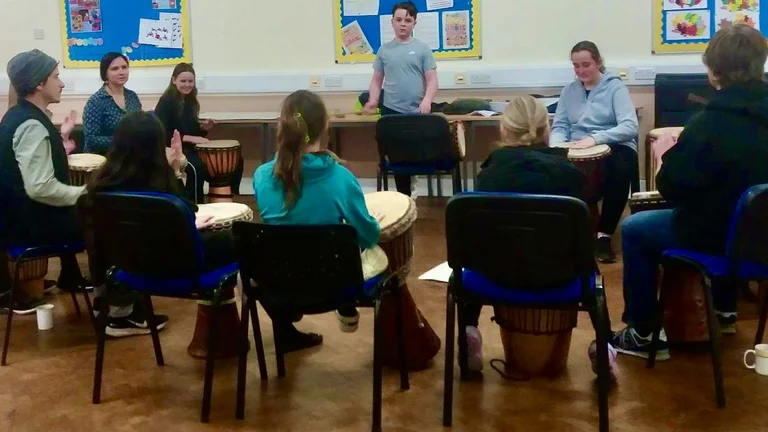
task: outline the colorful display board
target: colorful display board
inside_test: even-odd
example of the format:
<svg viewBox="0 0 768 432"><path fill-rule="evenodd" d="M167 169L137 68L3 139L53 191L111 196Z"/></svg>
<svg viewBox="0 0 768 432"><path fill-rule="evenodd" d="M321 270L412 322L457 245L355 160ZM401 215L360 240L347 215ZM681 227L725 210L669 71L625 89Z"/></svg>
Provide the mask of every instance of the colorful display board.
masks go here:
<svg viewBox="0 0 768 432"><path fill-rule="evenodd" d="M708 42L715 33L725 26L731 26L737 24L745 24L761 30L761 18L768 19L768 16L762 17L763 13L760 0L654 0L654 35L653 39L654 53L671 53L700 52L705 50Z"/></svg>
<svg viewBox="0 0 768 432"><path fill-rule="evenodd" d="M414 0L418 11L414 37L428 44L432 49L437 59L481 58L480 27L480 0ZM381 45L393 39L395 35L391 25L392 7L403 0L334 0L335 30L336 34L335 59L337 63L372 62Z"/></svg>
<svg viewBox="0 0 768 432"><path fill-rule="evenodd" d="M64 67L75 68L98 67L100 60L105 53L115 51L125 54L134 66L168 66L191 61L191 50L189 32L189 0L133 0L129 1L107 0L60 0Z"/></svg>

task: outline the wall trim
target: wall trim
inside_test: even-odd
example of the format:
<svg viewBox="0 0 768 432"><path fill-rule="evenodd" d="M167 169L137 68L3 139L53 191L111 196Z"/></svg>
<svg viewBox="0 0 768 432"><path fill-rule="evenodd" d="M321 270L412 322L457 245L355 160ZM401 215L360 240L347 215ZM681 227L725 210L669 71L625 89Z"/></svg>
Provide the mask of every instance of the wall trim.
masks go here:
<svg viewBox="0 0 768 432"><path fill-rule="evenodd" d="M298 89L309 89L320 92L354 92L367 90L372 72L370 66L357 64L322 70L308 70L304 72L286 71L242 73L208 73L198 70L198 83L200 94L261 94L288 93ZM441 90L544 89L559 89L573 80L573 70L569 65L517 67L481 67L465 63L440 62L438 69ZM630 86L650 86L654 84L653 74L641 73L652 69L652 73L703 73L707 71L700 62L694 63L689 58L687 63L648 63L609 68L613 72L627 72L626 84ZM141 94L161 94L168 84L170 73L170 68L145 68L133 70L129 87ZM65 96L90 95L102 85L96 70L61 69L61 75L66 87L64 91ZM0 75L0 95L7 95L9 81L7 76ZM466 84L455 84L457 74L464 75ZM319 79L319 86L310 86L311 79ZM472 83L473 77L478 78L482 83Z"/></svg>

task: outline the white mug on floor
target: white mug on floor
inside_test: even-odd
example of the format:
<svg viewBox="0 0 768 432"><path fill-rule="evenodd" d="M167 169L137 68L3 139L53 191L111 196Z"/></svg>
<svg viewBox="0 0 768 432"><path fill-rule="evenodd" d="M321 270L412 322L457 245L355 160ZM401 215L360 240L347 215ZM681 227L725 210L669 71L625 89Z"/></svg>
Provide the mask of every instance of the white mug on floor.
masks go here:
<svg viewBox="0 0 768 432"><path fill-rule="evenodd" d="M755 369L758 374L763 375L768 375L768 344L757 344L754 349L748 350L744 353L744 363L747 368L751 369ZM747 358L750 354L754 354L755 360L753 364L747 363Z"/></svg>

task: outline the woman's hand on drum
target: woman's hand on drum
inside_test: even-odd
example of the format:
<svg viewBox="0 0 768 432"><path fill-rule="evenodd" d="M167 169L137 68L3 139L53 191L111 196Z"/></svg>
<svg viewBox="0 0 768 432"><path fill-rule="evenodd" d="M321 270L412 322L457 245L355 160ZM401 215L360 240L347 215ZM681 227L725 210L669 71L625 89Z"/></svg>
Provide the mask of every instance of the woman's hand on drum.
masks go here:
<svg viewBox="0 0 768 432"><path fill-rule="evenodd" d="M206 119L201 122L201 129L205 131L210 131L216 125L216 121L212 119Z"/></svg>
<svg viewBox="0 0 768 432"><path fill-rule="evenodd" d="M76 149L76 145L75 141L71 139L68 139L63 142L65 150L67 155L69 155Z"/></svg>
<svg viewBox="0 0 768 432"><path fill-rule="evenodd" d="M186 142L194 144L205 144L209 142L207 138L199 136L187 135L185 135L183 139L184 142Z"/></svg>
<svg viewBox="0 0 768 432"><path fill-rule="evenodd" d="M596 145L596 140L592 137L587 137L572 144L569 148L574 149L585 149L593 147Z"/></svg>
<svg viewBox="0 0 768 432"><path fill-rule="evenodd" d="M65 118L60 127L60 131L63 141L68 141L71 133L75 127L75 119L77 115L76 111L72 110Z"/></svg>
<svg viewBox="0 0 768 432"><path fill-rule="evenodd" d="M214 223L214 216L212 215L204 215L200 216L196 216L195 223L196 228L199 230L207 228L213 225Z"/></svg>
<svg viewBox="0 0 768 432"><path fill-rule="evenodd" d="M384 219L384 215L382 213L374 211L369 214L380 224Z"/></svg>

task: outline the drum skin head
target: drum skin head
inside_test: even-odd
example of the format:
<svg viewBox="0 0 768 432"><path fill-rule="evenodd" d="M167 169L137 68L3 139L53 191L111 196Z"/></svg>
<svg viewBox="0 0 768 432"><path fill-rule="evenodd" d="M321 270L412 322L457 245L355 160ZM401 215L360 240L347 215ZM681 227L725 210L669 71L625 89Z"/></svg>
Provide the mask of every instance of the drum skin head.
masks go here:
<svg viewBox="0 0 768 432"><path fill-rule="evenodd" d="M668 134L677 139L684 129L683 127L666 127L664 128L659 128L651 130L649 134L652 138L657 139L662 136Z"/></svg>
<svg viewBox="0 0 768 432"><path fill-rule="evenodd" d="M569 149L568 158L573 160L594 159L598 159L609 155L611 151L609 145L600 144L589 148L583 149Z"/></svg>
<svg viewBox="0 0 768 432"><path fill-rule="evenodd" d="M370 213L379 215L384 217L379 222L381 229L381 241L385 242L395 237L403 232L412 225L417 215L415 203L412 198L398 192L392 191L382 191L365 194L366 205Z"/></svg>
<svg viewBox="0 0 768 432"><path fill-rule="evenodd" d="M233 148L240 147L239 141L235 140L213 140L203 144L197 144L196 147L198 149L228 149Z"/></svg>
<svg viewBox="0 0 768 432"><path fill-rule="evenodd" d="M233 222L243 220L250 221L253 217L253 212L247 205L238 203L228 203L216 203L202 204L198 205L198 211L195 216L203 216L212 215L214 218L214 225L211 229L221 229L226 227L230 227Z"/></svg>
<svg viewBox="0 0 768 432"><path fill-rule="evenodd" d="M71 170L78 171L91 171L99 168L106 162L106 158L102 155L86 153L81 153L77 154L68 155L68 163Z"/></svg>

